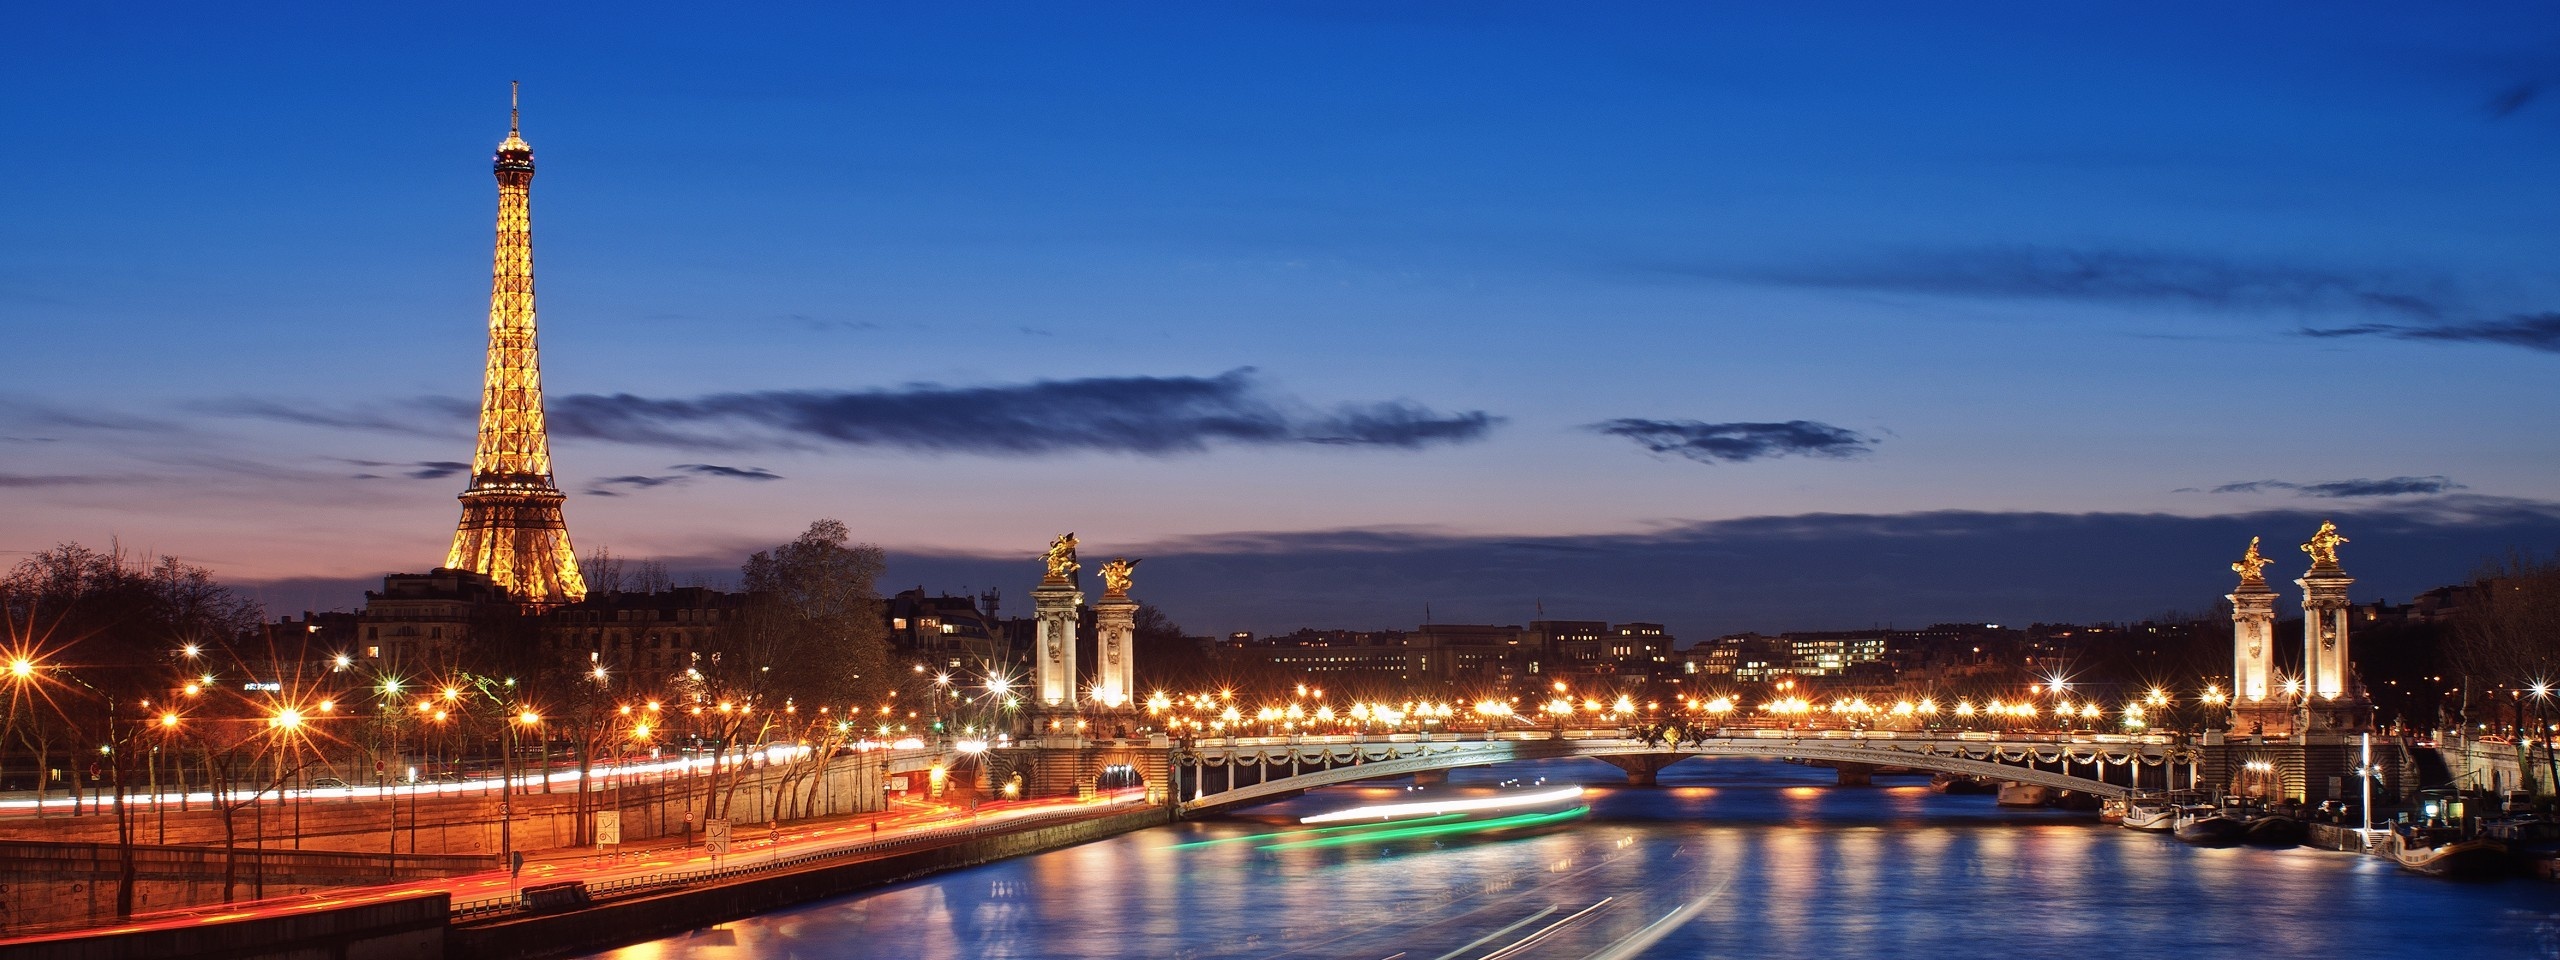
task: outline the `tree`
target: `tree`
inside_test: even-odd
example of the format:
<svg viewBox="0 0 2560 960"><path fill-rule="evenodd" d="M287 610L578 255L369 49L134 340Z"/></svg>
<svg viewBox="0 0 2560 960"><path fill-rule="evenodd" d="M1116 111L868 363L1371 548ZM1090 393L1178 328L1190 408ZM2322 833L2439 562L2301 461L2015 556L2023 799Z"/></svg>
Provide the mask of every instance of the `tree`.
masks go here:
<svg viewBox="0 0 2560 960"><path fill-rule="evenodd" d="M130 563L118 543L103 551L65 542L24 559L0 583L0 619L7 625L11 658L36 666L27 676L38 681L33 698L26 683L14 689L8 722L37 757L38 799L44 796L56 718L73 745L106 745L107 788L114 790L121 857L116 903L119 916L130 916L133 901L132 810L124 801L127 750L117 749L132 733L133 716L120 717L116 708L167 695L179 682L180 661L227 650L231 642L256 629L263 615L258 606L217 583L208 570L165 555L149 565ZM65 682L49 691L40 684L56 677Z"/></svg>
<svg viewBox="0 0 2560 960"><path fill-rule="evenodd" d="M2489 684L2493 697L2497 688L2509 689L2519 727L2529 709L2534 717L2535 735L2519 739L2519 753L2525 751L2524 742L2547 742L2553 684L2560 683L2560 554L2545 559L2520 552L2486 566L2475 579L2464 606L2462 624L2455 634L2449 659L2463 675L2464 702L2469 704L2475 685ZM2549 770L2546 785L2560 785L2560 753L2545 747ZM2519 757L2529 765L2530 756Z"/></svg>
<svg viewBox="0 0 2560 960"><path fill-rule="evenodd" d="M849 716L861 704L881 701L891 689L887 632L875 583L885 567L885 555L875 545L850 543L850 531L837 519L815 521L794 541L752 555L742 567L742 585L748 597L737 627L724 633L683 676L691 706L722 747L763 742L778 729L797 739L819 737L804 758L820 769L832 754L839 727L816 722L818 716ZM721 789L722 770L715 762L705 816L725 815L737 783L737 771L729 769L726 790Z"/></svg>
<svg viewBox="0 0 2560 960"><path fill-rule="evenodd" d="M1213 665L1206 651L1159 608L1151 604L1142 604L1134 613L1134 652L1140 672L1138 683L1142 689L1190 689L1208 684L1213 676Z"/></svg>

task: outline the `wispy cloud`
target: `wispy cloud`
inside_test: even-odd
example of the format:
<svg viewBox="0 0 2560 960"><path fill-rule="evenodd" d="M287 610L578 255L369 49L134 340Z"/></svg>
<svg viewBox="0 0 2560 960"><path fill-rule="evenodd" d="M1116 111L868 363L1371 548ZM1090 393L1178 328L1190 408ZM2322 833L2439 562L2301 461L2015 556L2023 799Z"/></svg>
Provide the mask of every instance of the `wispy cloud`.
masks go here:
<svg viewBox="0 0 2560 960"><path fill-rule="evenodd" d="M618 496L637 491L664 486L682 485L697 479L730 479L757 482L775 481L786 479L781 475L760 467L740 467L703 463L676 464L667 469L681 472L664 475L630 475L602 478L591 483L585 492L597 496Z"/></svg>
<svg viewBox="0 0 2560 960"><path fill-rule="evenodd" d="M2318 338L2376 337L2413 341L2486 343L2520 347L2547 352L2560 352L2560 311L2515 316L2502 320L2432 324L2393 324L2375 323L2336 328L2304 328L2301 335Z"/></svg>
<svg viewBox="0 0 2560 960"><path fill-rule="evenodd" d="M2488 108L2492 117L2502 119L2518 112L2537 98L2541 88L2541 82L2529 80L2503 90L2491 98Z"/></svg>
<svg viewBox="0 0 2560 960"><path fill-rule="evenodd" d="M1095 451L1159 456L1197 452L1218 444L1262 445L1312 444L1410 449L1480 439L1502 419L1481 411L1444 413L1407 401L1342 405L1323 411L1265 389L1248 368L1212 377L1107 377L979 387L951 387L930 383L863 391L757 391L668 400L630 395L574 395L555 400L550 419L554 435L693 449L751 449L834 445L1009 456Z"/></svg>
<svg viewBox="0 0 2560 960"><path fill-rule="evenodd" d="M592 482L584 492L588 495L604 497L622 496L626 492L682 483L691 478L681 475L627 475L601 478Z"/></svg>
<svg viewBox="0 0 2560 960"><path fill-rule="evenodd" d="M2196 488L2184 488L2175 492L2244 493L2286 492L2305 497L2334 499L2384 497L2440 494L2468 488L2441 475L2425 476L2401 476L2382 479L2356 479L2303 483L2271 479L2228 483L2200 491Z"/></svg>
<svg viewBox="0 0 2560 960"><path fill-rule="evenodd" d="M1585 428L1605 435L1627 438L1655 453L1673 454L1702 463L1735 463L1784 456L1847 458L1869 453L1876 440L1838 426L1812 421L1710 423L1692 420L1677 421L1623 418L1590 425Z"/></svg>
<svg viewBox="0 0 2560 960"><path fill-rule="evenodd" d="M471 463L455 461L434 461L388 462L339 458L342 462L365 468L394 468L402 478L423 480L439 479L465 473L471 469ZM384 475L372 473L353 474L351 479L385 479Z"/></svg>
<svg viewBox="0 0 2560 960"><path fill-rule="evenodd" d="M97 409L71 410L41 402L0 397L0 422L58 428L69 430L159 433L181 432L183 428L175 422ZM17 438L32 442L53 442L60 438L46 436Z"/></svg>
<svg viewBox="0 0 2560 960"><path fill-rule="evenodd" d="M0 473L0 489L15 489L72 486L92 484L102 482L109 478L83 475L39 475L8 473Z"/></svg>
<svg viewBox="0 0 2560 960"><path fill-rule="evenodd" d="M349 430L437 437L467 436L477 415L477 403L464 398L445 396L422 396L399 402L340 407L241 397L196 402L188 406L195 411L217 415Z"/></svg>
<svg viewBox="0 0 2560 960"><path fill-rule="evenodd" d="M2350 311L2434 320L2459 310L2451 282L2441 278L2368 271L2347 271L2201 255L2124 250L2016 246L1950 250L1906 251L1873 258L1785 268L1687 271L1731 279L1796 286L1978 298L2059 299L2137 304L2173 303L2217 309Z"/></svg>
<svg viewBox="0 0 2560 960"><path fill-rule="evenodd" d="M695 463L674 465L671 469L688 471L701 476L758 481L781 480L782 476L760 467L736 467L712 464Z"/></svg>

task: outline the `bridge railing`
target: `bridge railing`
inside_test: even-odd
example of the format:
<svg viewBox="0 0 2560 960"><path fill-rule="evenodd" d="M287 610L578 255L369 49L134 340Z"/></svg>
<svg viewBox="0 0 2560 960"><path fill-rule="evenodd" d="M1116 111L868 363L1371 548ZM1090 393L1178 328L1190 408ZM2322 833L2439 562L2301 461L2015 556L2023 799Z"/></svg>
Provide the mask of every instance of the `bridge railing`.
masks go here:
<svg viewBox="0 0 2560 960"><path fill-rule="evenodd" d="M2170 745L2181 741L2176 734L2120 734L2079 731L2024 732L2014 731L1925 731L1818 729L1791 729L1767 727L1725 727L1714 730L1713 739L1945 741L2034 744L2085 744ZM1203 737L1188 740L1193 748L1246 748L1309 745L1342 745L1489 742L1529 742L1559 740L1639 739L1632 728L1480 731L1362 735L1300 735L1245 737Z"/></svg>

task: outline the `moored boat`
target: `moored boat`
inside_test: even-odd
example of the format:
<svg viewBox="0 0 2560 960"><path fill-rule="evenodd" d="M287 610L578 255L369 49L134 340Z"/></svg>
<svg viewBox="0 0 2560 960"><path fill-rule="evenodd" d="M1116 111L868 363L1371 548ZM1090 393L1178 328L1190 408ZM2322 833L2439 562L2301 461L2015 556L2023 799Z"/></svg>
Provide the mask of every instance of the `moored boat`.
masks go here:
<svg viewBox="0 0 2560 960"><path fill-rule="evenodd" d="M1939 773L1932 776L1929 787L1932 791L1944 794L1959 795L1992 794L1997 792L1997 787L1972 777L1949 773Z"/></svg>
<svg viewBox="0 0 2560 960"><path fill-rule="evenodd" d="M1997 791L1995 804L2004 807L2043 807L2052 803L2057 792L2053 788L2037 785L2011 782L2001 784Z"/></svg>
<svg viewBox="0 0 2560 960"><path fill-rule="evenodd" d="M2160 832L2172 831L2175 827L2178 813L2178 804L2166 801L2137 799L2129 802L2120 824L2131 829Z"/></svg>
<svg viewBox="0 0 2560 960"><path fill-rule="evenodd" d="M2195 806L2181 809L2173 829L2174 836L2183 842L2206 847L2225 847L2237 845L2245 839L2248 827L2246 821L2230 816L2211 806Z"/></svg>
<svg viewBox="0 0 2560 960"><path fill-rule="evenodd" d="M2383 841L2382 851L2405 868L2424 875L2451 878L2473 878L2498 876L2507 868L2505 846L2497 840L2484 838L2462 839L2457 831L2440 828L2403 828L2393 829Z"/></svg>
<svg viewBox="0 0 2560 960"><path fill-rule="evenodd" d="M2302 844L2308 837L2308 826L2301 821L2291 817L2271 814L2253 819L2247 822L2245 842L2253 846L2286 848Z"/></svg>

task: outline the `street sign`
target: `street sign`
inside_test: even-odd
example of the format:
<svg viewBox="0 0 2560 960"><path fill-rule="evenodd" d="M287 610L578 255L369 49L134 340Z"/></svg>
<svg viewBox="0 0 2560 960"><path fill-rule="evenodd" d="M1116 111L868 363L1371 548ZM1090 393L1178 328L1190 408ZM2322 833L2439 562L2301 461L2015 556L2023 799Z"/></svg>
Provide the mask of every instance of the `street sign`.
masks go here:
<svg viewBox="0 0 2560 960"><path fill-rule="evenodd" d="M706 849L715 856L724 855L729 852L731 831L731 821L727 818L716 818L706 821Z"/></svg>
<svg viewBox="0 0 2560 960"><path fill-rule="evenodd" d="M509 855L509 868L511 877L520 874L525 862L525 854L520 851L512 851Z"/></svg>
<svg viewBox="0 0 2560 960"><path fill-rule="evenodd" d="M616 845L622 843L622 829L620 811L601 811L596 814L595 832L597 846Z"/></svg>
<svg viewBox="0 0 2560 960"><path fill-rule="evenodd" d="M890 777L889 787L890 791L903 793L909 790L909 778L902 774Z"/></svg>

